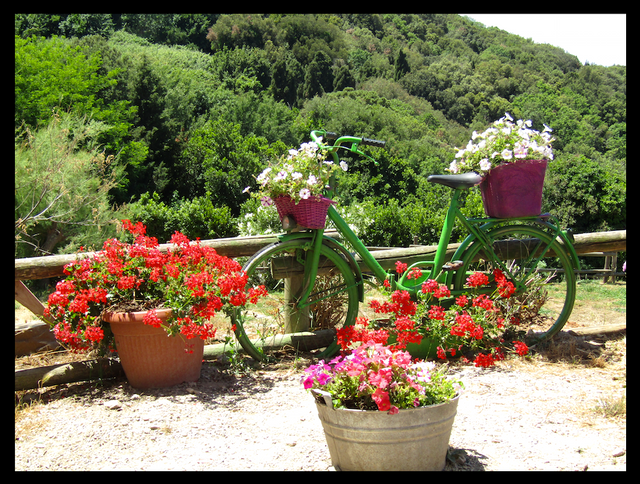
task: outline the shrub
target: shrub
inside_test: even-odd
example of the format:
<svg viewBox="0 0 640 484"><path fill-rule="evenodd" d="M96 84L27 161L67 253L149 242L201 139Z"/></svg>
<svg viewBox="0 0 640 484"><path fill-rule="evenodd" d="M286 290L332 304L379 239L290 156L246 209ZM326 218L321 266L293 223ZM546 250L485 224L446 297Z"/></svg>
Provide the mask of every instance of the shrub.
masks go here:
<svg viewBox="0 0 640 484"><path fill-rule="evenodd" d="M142 195L139 201L131 204L126 209L130 211L131 218L141 221L147 228L147 233L161 241L168 241L176 230L191 239L199 238L203 240L238 236L239 232L236 221L232 216L228 206L214 207L210 194L190 200L182 199L175 199L169 206L160 200L160 195L156 193L152 195L146 194Z"/></svg>

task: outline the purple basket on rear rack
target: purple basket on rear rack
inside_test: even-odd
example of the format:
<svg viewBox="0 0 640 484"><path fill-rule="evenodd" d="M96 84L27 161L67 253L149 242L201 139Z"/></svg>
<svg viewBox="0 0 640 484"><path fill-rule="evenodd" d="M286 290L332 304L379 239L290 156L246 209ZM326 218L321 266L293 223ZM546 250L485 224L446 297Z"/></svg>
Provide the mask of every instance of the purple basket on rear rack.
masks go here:
<svg viewBox="0 0 640 484"><path fill-rule="evenodd" d="M490 217L501 218L512 218L532 216L536 216L541 213L542 195L547 164L547 160L526 160L503 164L492 169L485 177L480 185L483 202L486 214Z"/></svg>

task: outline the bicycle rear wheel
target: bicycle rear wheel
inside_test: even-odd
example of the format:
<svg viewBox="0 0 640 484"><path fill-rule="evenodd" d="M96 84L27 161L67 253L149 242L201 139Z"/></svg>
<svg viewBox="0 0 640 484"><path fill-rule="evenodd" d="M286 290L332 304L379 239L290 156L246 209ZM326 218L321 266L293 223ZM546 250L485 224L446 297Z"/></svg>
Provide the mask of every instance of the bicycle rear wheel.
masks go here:
<svg viewBox="0 0 640 484"><path fill-rule="evenodd" d="M472 272L484 272L490 279L489 291L495 290L497 286L493 276L493 269L501 268L509 280L514 284L516 291L510 298L504 300L504 311L518 319L520 330L526 332L526 339L531 343L550 338L561 330L567 321L573 308L576 292L576 277L572 260L562 243L553 235L543 229L541 225L534 222L530 224L506 225L493 228L486 233L491 243L496 257L502 264L495 261L493 255L480 240L474 241L464 253L462 259L463 263L454 277L454 290L470 290L467 279Z"/></svg>
<svg viewBox="0 0 640 484"><path fill-rule="evenodd" d="M301 334L292 327L308 324L309 328L303 332L315 331L313 345L326 342L326 347L313 355L319 358L327 358L339 349L335 336L335 329L355 322L359 303L358 290L354 274L349 264L342 255L322 244L318 272L309 299L312 303L306 308L298 308L298 302L304 288L285 288L284 277L303 282L304 265L308 252L308 240L297 239L273 244L264 248L249 259L243 268L248 276L248 287L265 284L269 292L268 296L261 298L256 308L234 308L231 317L236 337L246 353L258 361L269 361L283 355L283 349L287 348L295 351L317 349L308 347L309 335ZM292 330L297 336L289 336Z"/></svg>

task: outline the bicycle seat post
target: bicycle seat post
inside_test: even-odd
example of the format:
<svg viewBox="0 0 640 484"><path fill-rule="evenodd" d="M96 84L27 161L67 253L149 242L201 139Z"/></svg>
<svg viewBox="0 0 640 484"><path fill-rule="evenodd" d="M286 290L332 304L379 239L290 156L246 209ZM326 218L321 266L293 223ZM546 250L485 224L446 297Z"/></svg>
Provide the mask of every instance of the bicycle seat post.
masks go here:
<svg viewBox="0 0 640 484"><path fill-rule="evenodd" d="M458 205L459 198L463 190L467 190L467 186L463 188L454 188L449 207L446 214L434 260L434 265L432 271L432 276L435 277L439 275L446 261L447 251L457 214L459 214Z"/></svg>

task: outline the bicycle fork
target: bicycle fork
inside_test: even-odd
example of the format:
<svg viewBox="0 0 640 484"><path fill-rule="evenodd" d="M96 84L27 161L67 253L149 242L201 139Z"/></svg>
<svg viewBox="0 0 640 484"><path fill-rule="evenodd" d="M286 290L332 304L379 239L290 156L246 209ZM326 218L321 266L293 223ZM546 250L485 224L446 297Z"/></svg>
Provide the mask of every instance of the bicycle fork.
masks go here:
<svg viewBox="0 0 640 484"><path fill-rule="evenodd" d="M298 262L304 264L303 285L301 289L301 295L297 302L298 309L302 309L308 307L313 301L309 302L309 297L313 288L318 272L320 257L320 251L323 241L324 229L314 230L314 237L311 243L310 254L308 250L306 260L302 259L302 254L295 254L299 258Z"/></svg>
<svg viewBox="0 0 640 484"><path fill-rule="evenodd" d="M322 247L325 242L324 229L317 229L310 232L292 233L279 237L283 241L297 239L309 239L301 247L304 251L297 251L294 255L295 259L304 269L302 275L298 276L294 286L289 287L290 295L289 302L292 306L292 310L303 310L320 301L351 289L346 284L342 284L325 289L313 292L316 280L319 274L321 251ZM335 247L329 245L335 253L340 251ZM356 285L361 284L360 278L356 277ZM288 283L291 284L291 278Z"/></svg>

